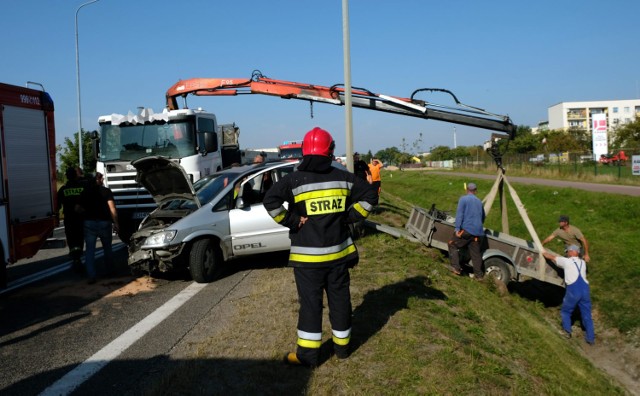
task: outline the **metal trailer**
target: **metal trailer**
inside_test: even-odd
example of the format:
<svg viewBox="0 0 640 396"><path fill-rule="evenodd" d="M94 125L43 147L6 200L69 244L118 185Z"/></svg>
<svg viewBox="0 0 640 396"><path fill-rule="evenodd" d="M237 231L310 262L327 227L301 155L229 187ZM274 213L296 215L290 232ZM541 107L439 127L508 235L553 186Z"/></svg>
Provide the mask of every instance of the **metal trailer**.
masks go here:
<svg viewBox="0 0 640 396"><path fill-rule="evenodd" d="M559 286L564 287L564 281L561 270L548 260L544 260L542 266L539 257L539 251L532 242L510 235L485 228L485 245L483 251L483 258L485 273L502 280L507 284L511 281L524 281L532 278ZM448 252L448 243L454 231L455 225L455 218L442 211L436 209L434 204L429 211L419 207L413 207L405 229L420 242L429 247L433 247ZM468 257L468 252L462 252L461 257ZM471 264L468 260L464 260L467 266Z"/></svg>

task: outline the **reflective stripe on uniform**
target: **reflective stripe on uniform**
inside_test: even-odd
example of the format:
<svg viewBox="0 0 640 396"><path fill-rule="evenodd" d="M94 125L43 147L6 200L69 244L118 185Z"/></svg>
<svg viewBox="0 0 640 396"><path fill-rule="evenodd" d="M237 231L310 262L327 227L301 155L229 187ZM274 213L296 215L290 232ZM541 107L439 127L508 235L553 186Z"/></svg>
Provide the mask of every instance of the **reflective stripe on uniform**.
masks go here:
<svg viewBox="0 0 640 396"><path fill-rule="evenodd" d="M278 223L281 223L286 215L287 211L285 207L284 206L280 206L280 207L270 211L268 211L269 215Z"/></svg>
<svg viewBox="0 0 640 396"><path fill-rule="evenodd" d="M340 213L346 211L346 207L347 197L350 196L351 183L344 181L328 181L330 182L313 183L307 184L296 188L292 190L295 203L304 202L306 212L308 216L323 215L334 213Z"/></svg>
<svg viewBox="0 0 640 396"><path fill-rule="evenodd" d="M345 212L347 199L345 195L338 192L340 194L335 194L336 190L331 190L332 195L324 195L320 197L307 197L304 201L306 212L308 216ZM310 195L315 193L309 193Z"/></svg>
<svg viewBox="0 0 640 396"><path fill-rule="evenodd" d="M349 344L350 340L351 329L347 329L349 330L342 331L332 330L332 339L334 343L334 344L343 346Z"/></svg>
<svg viewBox="0 0 640 396"><path fill-rule="evenodd" d="M298 336L297 345L307 348L315 349L319 349L321 345L322 341L322 333L311 333L300 330L298 330Z"/></svg>
<svg viewBox="0 0 640 396"><path fill-rule="evenodd" d="M300 186L291 190L294 196L300 195L305 193L319 190L338 189L345 189L350 191L353 185L352 183L345 181L329 181L327 182L311 183Z"/></svg>
<svg viewBox="0 0 640 396"><path fill-rule="evenodd" d="M349 189L344 189L336 188L334 189L327 189L310 191L301 193L294 196L294 202L298 203L298 202L306 200L317 199L331 197L344 197L349 196Z"/></svg>
<svg viewBox="0 0 640 396"><path fill-rule="evenodd" d="M345 338L341 338L337 337L335 335L331 337L334 344L342 346L348 345L350 341L350 337Z"/></svg>
<svg viewBox="0 0 640 396"><path fill-rule="evenodd" d="M308 255L291 253L289 257L290 261L303 262L316 262L314 263L322 262L326 262L340 259L347 256L357 251L354 245L350 245L350 246L343 250L343 251L331 254L321 255Z"/></svg>
<svg viewBox="0 0 640 396"><path fill-rule="evenodd" d="M373 207L372 205L365 201L360 201L355 204L354 204L353 208L364 217L367 218L370 213Z"/></svg>
<svg viewBox="0 0 640 396"><path fill-rule="evenodd" d="M341 251L350 245L353 245L353 241L351 237L348 237L345 241L337 245L325 247L313 247L291 246L291 252L296 254L319 255L323 255L328 254L337 253Z"/></svg>

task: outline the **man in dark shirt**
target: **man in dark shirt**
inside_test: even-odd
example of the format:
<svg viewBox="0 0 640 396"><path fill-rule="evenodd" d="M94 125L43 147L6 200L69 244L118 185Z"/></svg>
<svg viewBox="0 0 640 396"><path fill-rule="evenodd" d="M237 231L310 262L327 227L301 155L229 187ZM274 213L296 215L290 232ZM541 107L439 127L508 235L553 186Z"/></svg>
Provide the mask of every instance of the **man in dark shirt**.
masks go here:
<svg viewBox="0 0 640 396"><path fill-rule="evenodd" d="M105 266L108 272L113 272L112 235L113 231L118 232L118 219L113 194L111 190L103 186L104 177L100 172L96 173L95 182L86 188L81 195L80 206L84 216L84 235L86 246L85 263L90 285L96 281L95 257L96 243L99 236L101 241L104 253Z"/></svg>
<svg viewBox="0 0 640 396"><path fill-rule="evenodd" d="M371 185L372 181L371 174L368 164L363 160L361 160L358 152L355 152L353 156L354 169L354 173L357 177L362 179L366 181ZM364 219L349 225L355 238L363 237L365 234L365 230Z"/></svg>
<svg viewBox="0 0 640 396"><path fill-rule="evenodd" d="M66 184L59 189L57 195L57 201L58 203L57 214L62 208L64 216L64 226L69 255L72 260L72 268L77 272L82 272L82 263L81 258L83 251L84 242L83 229L83 216L76 212L75 207L80 201L80 196L86 185L82 179L79 169L75 168L68 168L65 173L67 180Z"/></svg>
<svg viewBox="0 0 640 396"><path fill-rule="evenodd" d="M365 180L370 184L372 183L371 175L368 164L364 161L360 159L360 156L358 152L355 152L353 156L354 168L354 174L359 177Z"/></svg>

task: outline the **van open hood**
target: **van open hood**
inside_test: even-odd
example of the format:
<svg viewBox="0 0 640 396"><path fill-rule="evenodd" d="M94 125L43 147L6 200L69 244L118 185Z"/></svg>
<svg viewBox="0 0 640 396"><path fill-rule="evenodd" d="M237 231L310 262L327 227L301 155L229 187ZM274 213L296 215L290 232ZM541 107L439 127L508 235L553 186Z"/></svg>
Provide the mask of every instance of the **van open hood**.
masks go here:
<svg viewBox="0 0 640 396"><path fill-rule="evenodd" d="M184 199L194 201L199 208L200 204L198 200L189 177L182 167L177 163L163 156L148 156L132 161L131 165L137 169L136 181L149 191L157 205L175 199Z"/></svg>

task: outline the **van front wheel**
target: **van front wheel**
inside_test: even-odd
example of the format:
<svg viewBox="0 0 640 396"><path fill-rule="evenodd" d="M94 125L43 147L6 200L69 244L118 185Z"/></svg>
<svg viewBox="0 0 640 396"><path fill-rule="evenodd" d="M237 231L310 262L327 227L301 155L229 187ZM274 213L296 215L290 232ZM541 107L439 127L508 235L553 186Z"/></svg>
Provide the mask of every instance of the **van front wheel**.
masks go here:
<svg viewBox="0 0 640 396"><path fill-rule="evenodd" d="M209 239L202 239L194 242L189 255L189 267L192 278L198 283L209 283L213 281L217 274L221 259L213 240Z"/></svg>

